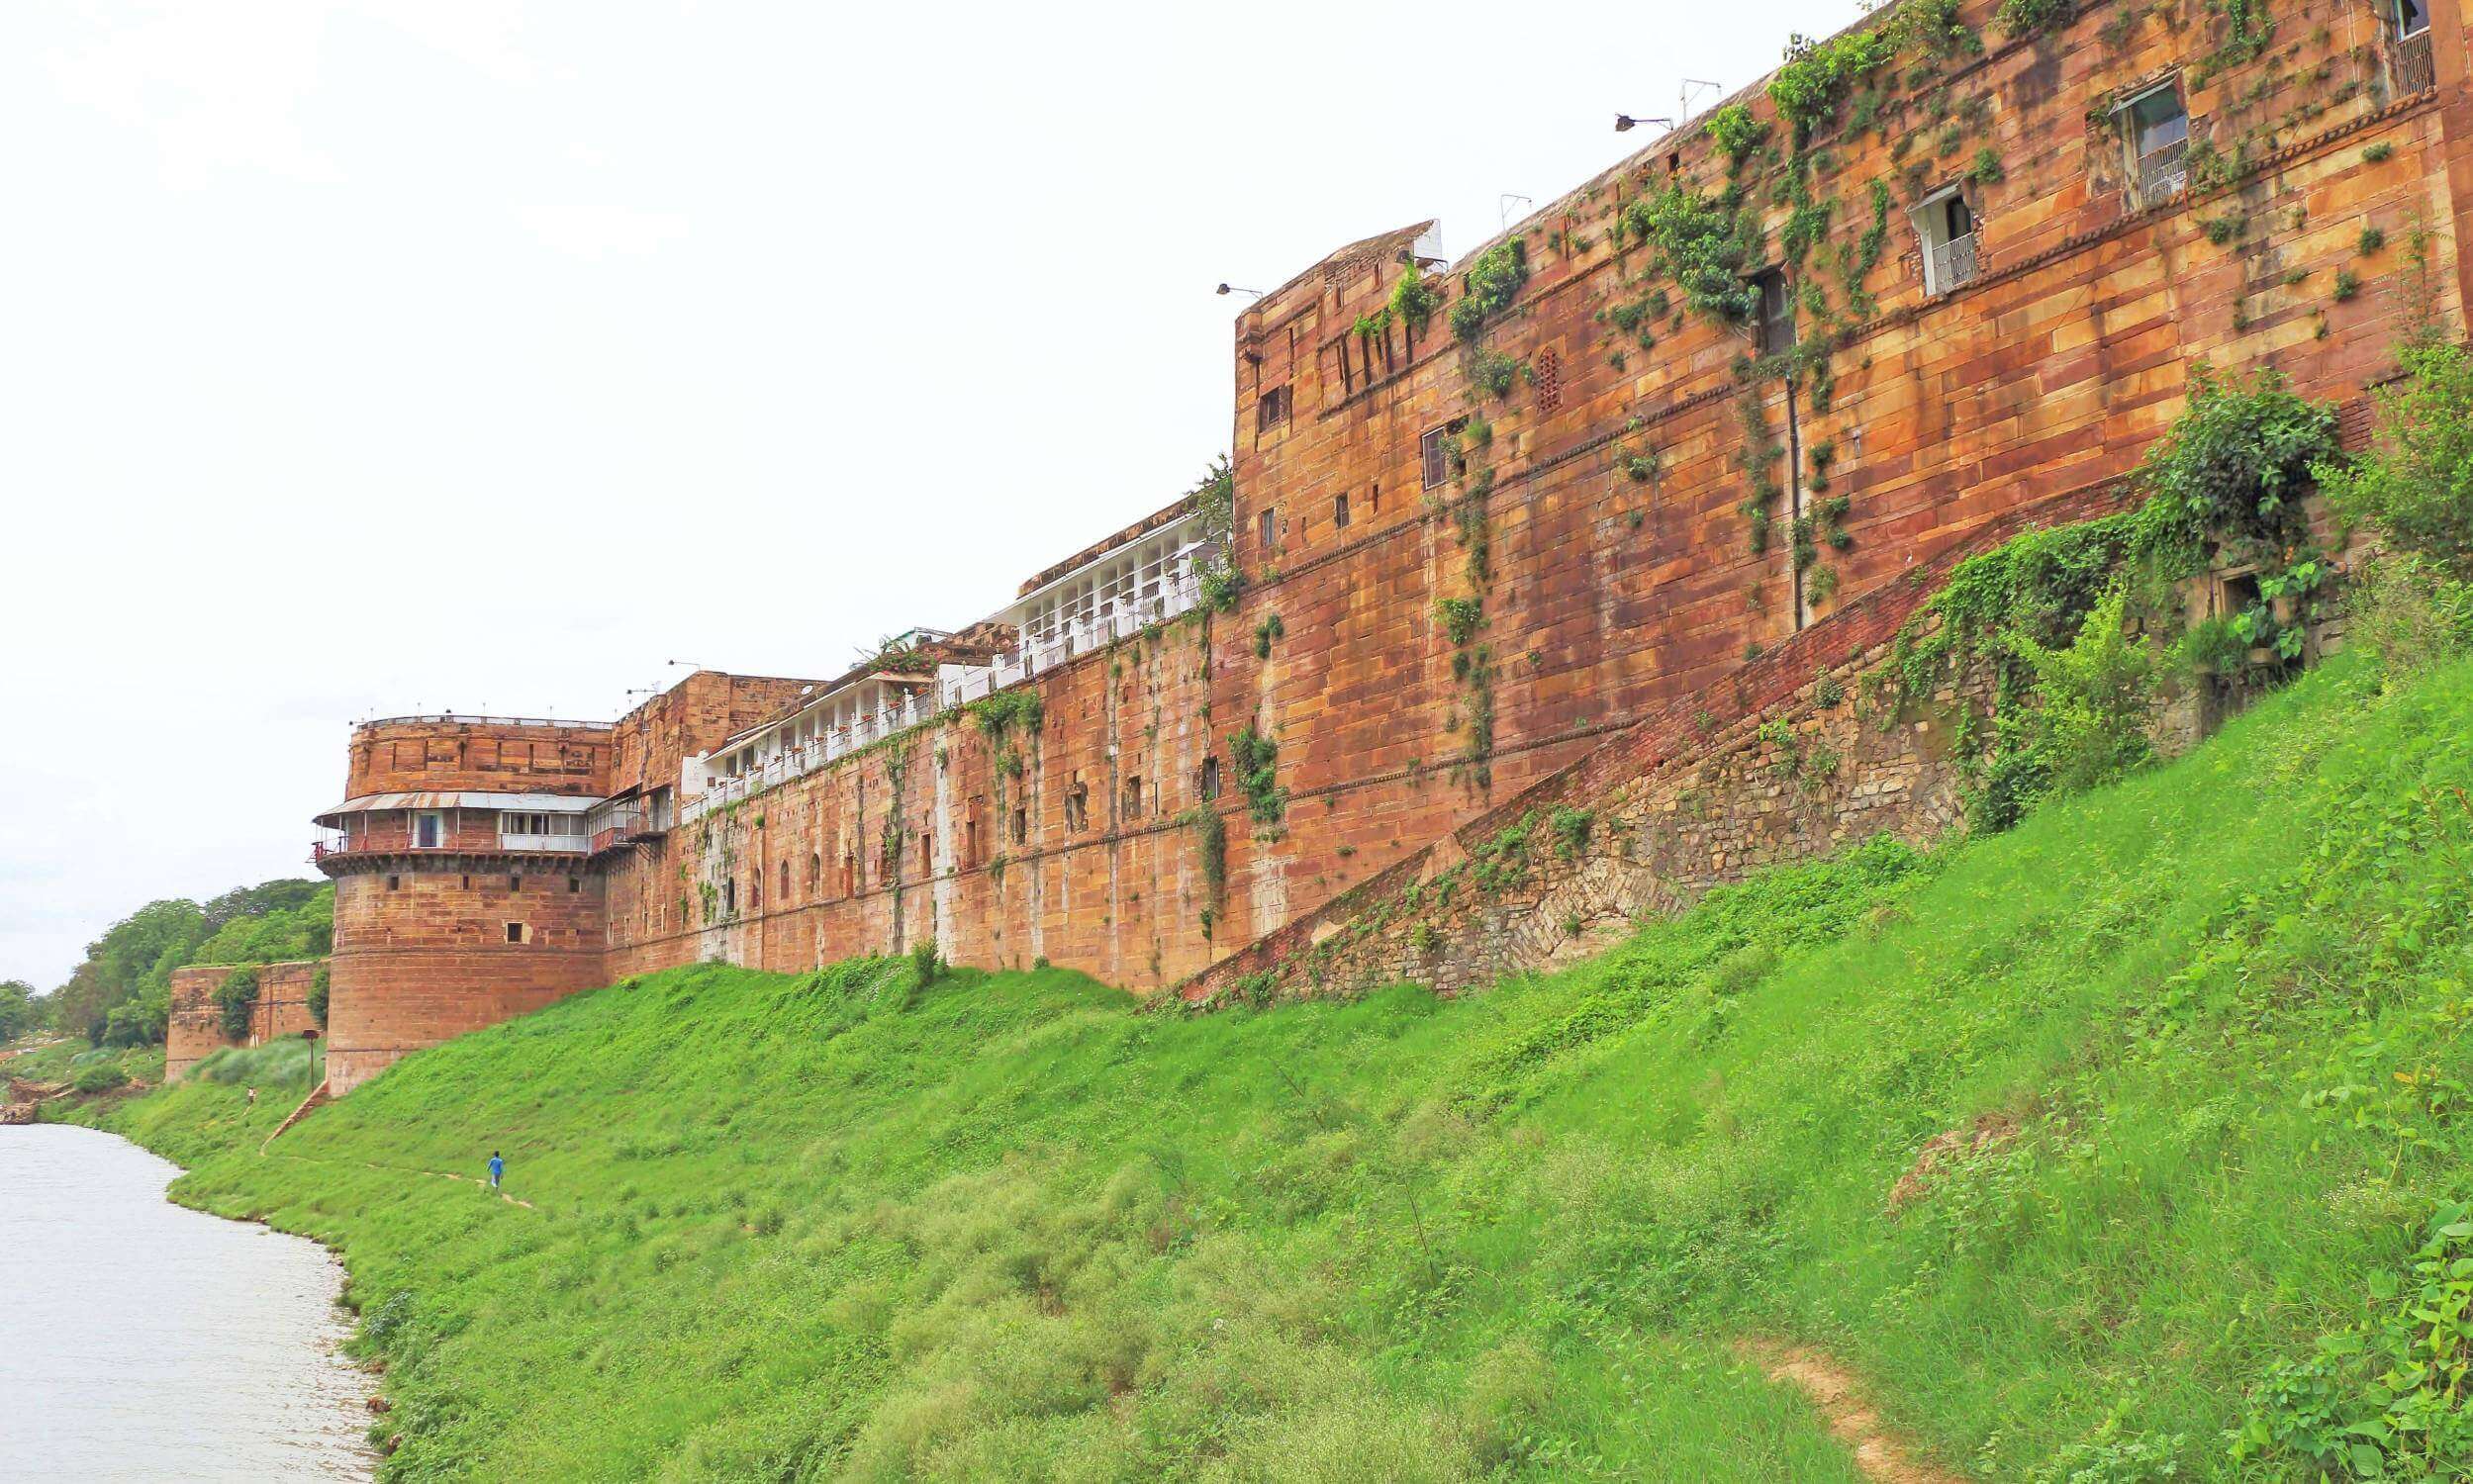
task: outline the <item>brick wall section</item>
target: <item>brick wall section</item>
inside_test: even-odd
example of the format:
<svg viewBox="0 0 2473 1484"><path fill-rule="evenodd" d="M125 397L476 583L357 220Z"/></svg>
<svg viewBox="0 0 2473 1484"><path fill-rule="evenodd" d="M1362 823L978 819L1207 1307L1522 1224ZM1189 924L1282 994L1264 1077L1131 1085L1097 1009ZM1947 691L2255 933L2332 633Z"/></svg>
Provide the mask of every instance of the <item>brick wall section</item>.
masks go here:
<svg viewBox="0 0 2473 1484"><path fill-rule="evenodd" d="M766 721L799 702L803 691L819 683L796 678L745 676L698 670L675 686L623 715L611 731L613 754L606 792L617 793L632 788L678 787L683 759L709 753L729 737Z"/></svg>
<svg viewBox="0 0 2473 1484"><path fill-rule="evenodd" d="M1039 679L1049 724L1006 803L1031 800L1027 839L986 842L998 795L987 749L968 727L943 726L793 784L613 867L613 971L711 958L793 970L851 953L902 951L929 932L959 961L999 966L1043 957L1142 990L1174 983L1496 810L1645 716L1682 709L1744 672L1749 646L1774 647L1950 552L1977 548L2017 510L2057 489L2095 488L2128 471L2180 409L2192 361L2282 367L2309 393L2347 400L2384 367L2407 301L2402 236L2440 185L2451 147L2432 100L2388 91L2383 53L2345 50L2345 10L2323 1L2277 17L2281 46L2188 95L2196 130L2230 148L2253 85L2328 63L2327 112L2286 126L2233 190L2136 214L2124 208L2109 136L2085 117L2120 88L2216 49L2221 23L2190 6L2181 31L2147 17L2118 48L2097 43L2101 14L2035 46L2003 46L1937 86L1956 100L1991 99L1990 142L2007 178L1976 188L1984 275L1956 293L1927 300L1913 253L1904 161L1928 160L1927 187L1961 172L1967 159L1895 149L1911 119L1880 136L1830 139L1841 206L1817 265L1868 225L1861 187L1876 173L1895 183L1888 249L1864 281L1878 308L1833 357L1837 394L1826 412L1770 381L1758 395L1788 486L1808 486L1814 444L1834 446L1830 492L1851 498L1837 598L1821 603L1794 578L1785 527L1808 489L1781 503L1768 551L1752 553L1742 513L1744 411L1732 368L1746 342L1694 313L1658 325L1654 351L1614 335L1598 315L1636 296L1648 249L1615 243L1609 218L1667 172L1714 186L1724 169L1697 136L1659 144L1548 208L1530 236L1532 281L1487 343L1555 374L1494 401L1472 389L1440 318L1421 340L1390 330L1387 370L1370 385L1339 362L1366 349L1347 328L1387 294L1410 231L1358 243L1268 296L1238 324L1236 552L1252 580L1236 611ZM1418 433L1471 412L1491 419L1490 582L1479 638L1492 652L1495 746L1482 771L1466 765L1473 706L1435 604L1474 593L1458 519L1422 487ZM1233 795L1215 801L1228 823L1227 890L1206 901L1190 833L1161 823L1196 805L1197 768L1245 723L1278 740L1286 817L1259 838ZM895 755L904 775L901 878L881 868ZM738 914L708 924L704 888L736 880ZM2209 242L2205 220L2237 208L2251 224L2238 241ZM1124 778L1150 786L1145 819L1114 818ZM1063 799L1078 778L1090 791L1088 828L1068 829ZM2389 230L2388 251L2358 258L2353 243L2371 222ZM1293 411L1264 424L1257 397L1287 386ZM1619 457L1654 450L1656 477L1632 480ZM2365 285L2341 305L2330 289L2339 265ZM1275 614L1284 631L1260 658L1252 635ZM2433 222L2440 261L2455 250L2446 223ZM2456 314L2453 282L2440 281L2434 307ZM1753 172L1747 197L1766 202L1769 177Z"/></svg>
<svg viewBox="0 0 2473 1484"><path fill-rule="evenodd" d="M403 718L366 723L353 730L345 797L389 792L458 790L555 793L599 796L607 793L614 749L610 725L531 724L447 718Z"/></svg>
<svg viewBox="0 0 2473 1484"><path fill-rule="evenodd" d="M2432 6L2438 88L2403 95L2375 14L2357 0L2297 0L2276 9L2274 42L2253 61L2215 67L2228 23L2197 0L2131 10L2097 7L2054 36L2000 43L1990 0L1964 0L1989 51L1886 102L1878 130L1832 132L1814 187L1837 211L1795 281L1844 307L1875 178L1893 193L1885 248L1859 284L1872 303L1832 346L1833 397L1736 381L1745 336L1675 303L1646 348L1610 319L1655 284L1652 249L1612 230L1624 207L1676 178L1713 191L1727 166L1698 133L1664 139L1550 205L1527 225L1530 281L1483 340L1528 368L1501 399L1478 391L1440 315L1421 336L1395 325L1370 345L1352 327L1387 296L1415 228L1346 247L1255 303L1235 326L1235 553L1250 580L1237 609L1086 657L1036 680L1048 720L1013 777L968 722L943 720L662 837L594 860L607 956L554 973L525 955L380 960L384 906L337 928L338 1054L344 1005L385 989L420 1007L364 1025L363 1061L580 982L710 958L784 970L934 940L953 960L996 967L1048 959L1138 989L1224 982L1303 947L1379 888L1426 870L1434 842L1492 834L1550 779L1592 795L1669 765L1702 739L1676 718L1750 718L1891 630L1913 575L2069 506L2051 492L2108 490L2180 411L2193 364L2282 369L2305 394L2348 402L2391 364L2394 335L2424 307L2460 334L2473 251L2457 223L2473 206L2473 128L2457 0ZM354 789L536 787L583 793L673 783L681 760L796 701L800 682L700 674L597 735L485 739L427 724L355 734ZM2244 160L2236 178L2147 211L2129 207L2108 109L2139 85L2178 74L2197 140ZM1954 293L1926 297L1908 208L1967 171L1978 145L1997 156L2001 178L1963 185L1977 221L1981 275ZM1419 434L1471 414L1490 420L1481 581L1462 514L1470 479L1424 487ZM1285 817L1257 831L1235 789L1226 737L1246 724L1277 740ZM1790 520L1843 494L1850 546L1822 552L1838 588L1827 602L1791 562ZM1754 414L1779 443L1775 538L1751 549L1743 462ZM1491 688L1463 679L1437 602L1479 600ZM1225 889L1213 899L1183 813L1208 806L1228 820ZM1773 245L1787 217L1774 161L1744 173ZM2405 243L2425 224L2431 272L2415 273ZM1491 755L1470 757L1477 714L1491 704ZM1197 779L1215 755L1228 789L1206 803ZM1275 615L1284 632L1258 655L1253 635ZM1833 449L1826 494L1814 488L1820 444ZM2373 225L2389 245L2365 256L2356 243Z"/></svg>
<svg viewBox="0 0 2473 1484"><path fill-rule="evenodd" d="M318 1029L308 998L317 973L326 961L301 961L254 966L259 984L249 1036L236 1042L224 1034L214 994L235 970L233 966L194 966L174 971L170 982L170 1008L166 1046L166 1081L179 1080L199 1060L227 1046L252 1046Z"/></svg>
<svg viewBox="0 0 2473 1484"><path fill-rule="evenodd" d="M603 881L578 864L553 868L497 857L424 857L417 872L354 863L336 874L335 950L331 963L328 1079L334 1094L345 1093L403 1055L533 1009L610 978L604 968ZM519 924L523 941L509 942L509 923Z"/></svg>
<svg viewBox="0 0 2473 1484"><path fill-rule="evenodd" d="M1424 961L1399 969L1391 938L1414 931L1410 892L1458 865L1527 816L1545 817L1558 805L1596 809L1618 818L1629 801L1664 798L1664 807L1635 813L1627 844L1643 868L1665 862L1669 872L1632 878L1622 915L1687 900L1707 884L1794 854L1819 853L1887 827L1924 839L1951 822L1955 781L1947 758L1922 741L1855 739L1852 706L1842 722L1805 718L1852 762L1833 786L1784 804L1778 789L1719 789L1718 823L1675 829L1672 792L1658 788L1704 766L1722 772L1766 717L1807 700L1824 677L1869 670L1957 562L2024 529L2090 517L2121 507L2125 489L2108 484L2047 499L1987 523L1968 541L1844 608L1749 665L1726 683L1662 709L1556 775L1180 986L1188 1000L1202 1001L1252 976L1316 974L1348 983L1384 971L1452 986L1491 976L1508 946L1489 942L1472 963ZM1350 926L1379 918L1401 924L1396 934L1375 935L1356 959L1314 949L1349 936Z"/></svg>

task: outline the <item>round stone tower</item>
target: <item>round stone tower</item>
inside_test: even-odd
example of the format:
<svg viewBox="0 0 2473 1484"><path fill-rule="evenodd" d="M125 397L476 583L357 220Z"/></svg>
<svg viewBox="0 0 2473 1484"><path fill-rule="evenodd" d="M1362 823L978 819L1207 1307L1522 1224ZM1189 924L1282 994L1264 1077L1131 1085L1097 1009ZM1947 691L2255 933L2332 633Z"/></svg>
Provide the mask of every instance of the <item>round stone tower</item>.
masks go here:
<svg viewBox="0 0 2473 1484"><path fill-rule="evenodd" d="M604 897L601 874L591 869L587 812L608 795L614 748L613 724L453 715L396 717L362 724L352 732L346 798L316 820L333 832L316 847L315 862L337 884L329 997L329 1088L344 1094L403 1056L604 982Z"/></svg>

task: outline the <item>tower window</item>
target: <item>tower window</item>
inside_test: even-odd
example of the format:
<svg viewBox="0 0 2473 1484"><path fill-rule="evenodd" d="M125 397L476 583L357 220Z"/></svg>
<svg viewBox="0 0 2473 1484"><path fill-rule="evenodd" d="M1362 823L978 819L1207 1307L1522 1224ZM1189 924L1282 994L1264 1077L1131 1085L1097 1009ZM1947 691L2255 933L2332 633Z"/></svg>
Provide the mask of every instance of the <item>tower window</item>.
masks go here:
<svg viewBox="0 0 2473 1484"><path fill-rule="evenodd" d="M386 878L386 889L390 891L401 890L401 875L391 875Z"/></svg>
<svg viewBox="0 0 2473 1484"><path fill-rule="evenodd" d="M571 894L580 894L582 886L581 877L569 877L568 881Z"/></svg>
<svg viewBox="0 0 2473 1484"><path fill-rule="evenodd" d="M521 875L511 874L508 878L508 889L512 892L520 892L523 888L523 879Z"/></svg>
<svg viewBox="0 0 2473 1484"><path fill-rule="evenodd" d="M1912 213L1922 249L1926 291L1932 295L1945 294L1974 279L1977 271L1977 242L1972 213L1955 186L1950 186L1929 198Z"/></svg>
<svg viewBox="0 0 2473 1484"><path fill-rule="evenodd" d="M1214 756L1204 760L1199 771L1197 786L1198 796L1205 801L1214 799L1219 795L1221 785L1219 760Z"/></svg>
<svg viewBox="0 0 2473 1484"><path fill-rule="evenodd" d="M1420 441L1420 455L1422 484L1425 489L1433 489L1445 483L1449 476L1447 445L1449 430L1447 426L1439 426L1422 433Z"/></svg>
<svg viewBox="0 0 2473 1484"><path fill-rule="evenodd" d="M1795 329L1793 296L1781 271L1770 269L1756 275L1752 282L1759 292L1758 319L1756 329L1758 350L1762 355L1780 354L1792 348L1795 342Z"/></svg>
<svg viewBox="0 0 2473 1484"><path fill-rule="evenodd" d="M523 944L529 942L528 926L522 922L509 921L505 925L506 943L511 944Z"/></svg>
<svg viewBox="0 0 2473 1484"><path fill-rule="evenodd" d="M1276 550L1277 532L1276 509L1266 509L1258 514L1258 550L1265 555L1272 554Z"/></svg>
<svg viewBox="0 0 2473 1484"><path fill-rule="evenodd" d="M2132 98L2119 112L2132 169L2132 205L2137 208L2152 207L2181 193L2188 184L2189 121L2176 82L2169 82Z"/></svg>
<svg viewBox="0 0 2473 1484"><path fill-rule="evenodd" d="M1350 524L1350 501L1347 493L1340 493L1334 497L1334 520L1335 528L1344 529Z"/></svg>

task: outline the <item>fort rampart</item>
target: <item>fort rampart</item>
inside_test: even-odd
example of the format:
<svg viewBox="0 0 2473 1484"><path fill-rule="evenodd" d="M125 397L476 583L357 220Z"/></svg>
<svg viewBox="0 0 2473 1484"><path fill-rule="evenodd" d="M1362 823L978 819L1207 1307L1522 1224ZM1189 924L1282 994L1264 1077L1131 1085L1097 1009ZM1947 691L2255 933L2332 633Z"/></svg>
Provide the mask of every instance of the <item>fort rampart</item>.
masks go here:
<svg viewBox="0 0 2473 1484"><path fill-rule="evenodd" d="M1677 715L1748 728L1882 639L1874 629L1923 574L2016 526L2107 498L2181 408L2197 367L2275 369L2360 425L2361 398L2409 325L2463 333L2473 181L2466 35L2455 0L2404 12L2366 0L2093 6L2041 35L2003 36L1989 4L1907 1L1796 62L1789 113L1760 84L1446 265L1422 223L1355 241L1257 301L1236 324L1232 458L1225 477L1025 582L1010 605L957 633L920 630L832 681L699 675L608 727L412 717L355 732L338 876L333 1051L339 1091L407 1050L613 977L709 958L785 971L928 943L966 965L1066 964L1137 989L1227 984L1296 956L1346 893L1393 889L1576 767L1667 776L1736 736L1675 732ZM1908 773L1895 793L1801 791L1796 839L1945 823L1947 790L1871 741L1855 765ZM1698 882L1762 858L1710 840ZM1394 944L1350 972L1417 971ZM1627 911L1667 887L1616 891Z"/></svg>

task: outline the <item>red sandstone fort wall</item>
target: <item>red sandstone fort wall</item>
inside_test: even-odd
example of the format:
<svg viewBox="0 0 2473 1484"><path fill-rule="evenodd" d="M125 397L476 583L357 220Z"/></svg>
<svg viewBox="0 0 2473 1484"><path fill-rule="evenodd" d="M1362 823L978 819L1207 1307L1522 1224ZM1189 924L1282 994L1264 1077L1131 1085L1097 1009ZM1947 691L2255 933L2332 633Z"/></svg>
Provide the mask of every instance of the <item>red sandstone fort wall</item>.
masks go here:
<svg viewBox="0 0 2473 1484"><path fill-rule="evenodd" d="M606 794L613 756L612 731L607 724L566 724L442 716L392 719L362 724L352 734L346 797L388 792L451 790Z"/></svg>
<svg viewBox="0 0 2473 1484"><path fill-rule="evenodd" d="M259 986L248 1035L237 1041L225 1035L215 993L236 970L233 966L192 966L174 971L170 982L170 1006L166 1044L166 1081L178 1080L208 1055L230 1046L253 1047L276 1039L298 1036L319 1028L308 999L317 974L326 961L305 961L252 966Z"/></svg>
<svg viewBox="0 0 2473 1484"><path fill-rule="evenodd" d="M1816 653L1839 633L1829 620L2031 506L2100 503L2179 411L2196 365L2281 370L2304 392L2352 406L2420 316L2461 334L2467 258L2465 34L2453 0L2434 8L2436 93L2414 93L2368 0L2279 6L2268 44L2245 57L2201 0L2132 10L2095 7L2059 34L2005 43L1986 0L1962 7L1988 46L1885 97L1870 128L1825 128L1799 173L1764 96L1773 151L1739 172L1774 263L1800 189L1828 226L1787 274L1803 304L1797 334L1828 349L1793 378L1746 373L1748 334L1690 309L1621 215L1646 192L1725 185L1729 164L1698 132L1659 141L1525 223L1528 283L1478 338L1519 368L1501 395L1477 389L1447 325L1459 279L1421 335L1399 323L1358 333L1388 296L1415 229L1348 247L1260 301L1237 325L1233 550L1248 582L1233 611L1181 620L1040 676L1044 728L1005 747L952 716L592 862L585 877L606 957L579 916L573 947L501 953L496 913L437 878L406 876L393 902L359 876L338 895L336 1065L374 1068L387 1056L613 976L711 958L782 970L932 941L964 964L1065 964L1139 989L1193 975L1511 800L1645 717L1686 714L1785 645ZM797 702L804 682L699 674L604 733L483 736L428 722L356 732L351 790L459 788L605 791L676 782L679 761ZM2177 78L2197 141L2225 164L2168 203L2133 210L2111 110L2140 86ZM1980 272L1956 291L1927 297L1909 207L1955 182L1975 215ZM1427 489L1419 439L1462 417L1491 424L1465 470ZM1277 743L1276 805L1254 820L1228 738L1248 726ZM1214 890L1198 811L1225 821L1224 883ZM1757 471L1774 483L1765 547L1752 538ZM1475 631L1455 645L1438 604L1475 603ZM1878 252L1865 266L1875 181L1890 195ZM1813 521L1808 565L1795 558L1796 520ZM1215 759L1223 787L1205 800L1200 777Z"/></svg>
<svg viewBox="0 0 2473 1484"><path fill-rule="evenodd" d="M340 1095L404 1054L546 1005L566 994L604 982L603 881L577 862L568 869L498 857L425 858L418 869L353 869L336 877L335 949L330 973L329 1086ZM522 941L510 941L512 923Z"/></svg>
<svg viewBox="0 0 2473 1484"><path fill-rule="evenodd" d="M1828 234L1806 257L1839 331L1826 400L1773 378L1742 390L1743 333L1690 311L1615 220L1640 194L1677 178L1715 191L1727 165L1697 135L1661 144L1550 207L1526 232L1531 278L1484 343L1529 368L1500 399L1472 388L1442 312L1417 339L1395 324L1374 347L1352 329L1388 295L1407 236L1365 243L1269 296L1240 324L1235 440L1237 553L1251 580L1236 612L1082 661L1039 682L1049 721L1015 789L1031 796L1033 830L997 871L948 846L996 808L988 749L967 725L930 726L883 752L782 787L613 871L614 970L716 957L781 969L908 945L930 930L957 960L996 964L1045 957L1138 988L1166 984L1282 924L1558 770L1622 725L1734 675L1755 657L2033 500L2118 480L2179 411L2194 363L2280 368L2309 394L2348 400L2382 369L2417 303L2460 324L2446 137L2432 102L2396 96L2370 11L2322 2L2279 15L2275 46L2251 63L2181 74L2196 137L2249 162L2235 180L2141 214L2127 207L2109 103L2217 49L2224 22L2195 5L2135 14L2128 33L2100 41L2101 14L2033 45L2005 45L1883 110L1881 129L1823 137L1813 189L1838 202ZM1906 212L1917 196L1967 173L1978 147L1992 150L2002 178L1965 185L1979 223L1981 277L1954 293L1927 299ZM1213 753L1226 775L1227 889L1213 902L1199 881L1196 835L1171 821L1200 803L1192 779ZM1277 741L1283 817L1258 831L1234 786L1227 733L1249 723ZM1471 414L1493 426L1468 477L1423 489L1419 434ZM1772 538L1756 552L1745 511L1749 402L1776 444ZM1843 494L1848 542L1797 575L1791 523ZM1474 598L1490 686L1463 676L1437 602ZM1859 261L1874 177L1893 192L1885 244L1853 305L1841 262ZM1611 317L1658 286L1670 296L1647 349ZM1149 778L1144 819L1120 820L1111 807L1128 774ZM1062 795L1077 776L1091 788L1090 826L1068 829ZM880 862L888 811L906 854L898 890ZM1769 203L1783 158L1744 172L1748 200ZM738 911L706 922L705 887L735 880ZM1293 400L1287 416L1264 417L1257 399L1278 386ZM1772 245L1792 209L1782 198L1763 209ZM843 893L833 865L856 853L858 889ZM1943 120L1960 124L1963 151L1942 150ZM1474 481L1490 473L1492 491L1470 520ZM920 831L940 842L926 868L914 853ZM2365 226L2386 233L2384 250L2359 250ZM2424 274L2406 244L2427 231Z"/></svg>

